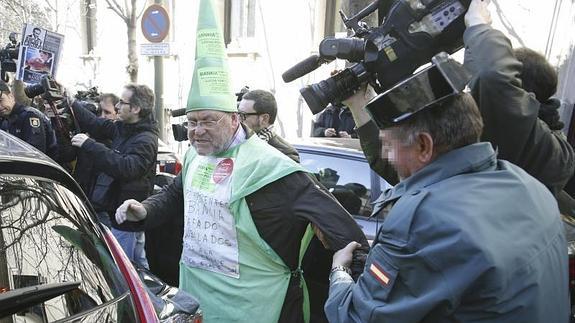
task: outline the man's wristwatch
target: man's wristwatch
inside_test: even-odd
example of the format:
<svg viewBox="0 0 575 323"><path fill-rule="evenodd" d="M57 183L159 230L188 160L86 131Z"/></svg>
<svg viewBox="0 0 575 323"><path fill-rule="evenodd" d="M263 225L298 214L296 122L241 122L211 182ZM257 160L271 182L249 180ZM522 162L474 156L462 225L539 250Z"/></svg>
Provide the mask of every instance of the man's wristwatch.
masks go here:
<svg viewBox="0 0 575 323"><path fill-rule="evenodd" d="M330 272L329 279L330 283L334 283L336 281L349 281L353 282L351 276L351 269L348 267L339 265L332 267L332 268Z"/></svg>
<svg viewBox="0 0 575 323"><path fill-rule="evenodd" d="M338 271L342 271L348 274L349 275L353 274L352 273L350 268L345 266L337 265L339 266L336 266L332 267L331 272L330 270L330 275Z"/></svg>

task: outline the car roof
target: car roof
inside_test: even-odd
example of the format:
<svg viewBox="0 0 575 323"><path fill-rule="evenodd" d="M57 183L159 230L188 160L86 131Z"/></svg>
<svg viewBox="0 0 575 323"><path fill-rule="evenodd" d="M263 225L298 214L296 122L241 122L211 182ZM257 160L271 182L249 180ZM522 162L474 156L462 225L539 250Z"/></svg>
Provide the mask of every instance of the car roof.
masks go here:
<svg viewBox="0 0 575 323"><path fill-rule="evenodd" d="M314 137L310 138L302 138L290 141L293 146L300 151L304 150L323 151L321 152L343 154L356 157L365 158L362 150L359 139L349 138L335 138Z"/></svg>
<svg viewBox="0 0 575 323"><path fill-rule="evenodd" d="M81 189L69 173L53 160L37 149L24 141L4 131L0 130L0 174L15 174L42 177L57 181L68 188L81 196L85 196Z"/></svg>

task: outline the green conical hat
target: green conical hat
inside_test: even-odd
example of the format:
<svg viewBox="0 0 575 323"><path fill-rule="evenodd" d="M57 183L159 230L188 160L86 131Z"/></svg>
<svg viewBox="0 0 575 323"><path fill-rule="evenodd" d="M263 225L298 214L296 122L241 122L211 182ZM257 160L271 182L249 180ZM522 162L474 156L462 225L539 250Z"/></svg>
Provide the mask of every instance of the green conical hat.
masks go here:
<svg viewBox="0 0 575 323"><path fill-rule="evenodd" d="M193 78L188 97L186 112L198 110L216 110L228 112L237 112L236 102L236 98L231 88L227 60L222 33L215 16L211 0L201 0L196 35L196 54Z"/></svg>

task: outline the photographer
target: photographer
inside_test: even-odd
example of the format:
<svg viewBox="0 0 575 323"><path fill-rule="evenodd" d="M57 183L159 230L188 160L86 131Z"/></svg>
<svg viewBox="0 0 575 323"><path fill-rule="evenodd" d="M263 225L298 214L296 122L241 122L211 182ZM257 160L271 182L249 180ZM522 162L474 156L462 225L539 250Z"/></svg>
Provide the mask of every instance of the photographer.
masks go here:
<svg viewBox="0 0 575 323"><path fill-rule="evenodd" d="M411 104L440 86L427 69L406 80L393 94L382 94L367 106L380 128L382 157L394 167L401 181L378 201L374 214L391 207L373 244L362 275L355 284L348 273L353 251L358 245L352 242L334 255L330 283L330 295L325 308L329 322L567 322L569 313L568 288L568 268L565 239L558 209L549 190L518 167L506 161L499 160L491 144L479 141L483 126L481 115L471 95L462 91L465 83L453 89L458 91L446 96L432 97L417 104ZM345 103L365 106L365 92L359 91ZM463 69L459 65L460 74L451 80L462 80ZM521 228L506 225L506 223L521 224ZM452 73L456 68L445 68Z"/></svg>
<svg viewBox="0 0 575 323"><path fill-rule="evenodd" d="M158 132L153 115L154 94L146 85L127 85L124 89L122 96L117 105L118 109L118 120L114 121L98 117L80 105L76 104L72 105L73 112L78 119L81 129L89 133L91 137L84 133L75 135L72 139L72 144L80 149L80 153L93 160L92 179L92 187L86 193L103 223L111 226L112 232L130 259L142 266L148 267L144 249L144 222L135 222L118 224L113 216L115 210L125 199L145 200L152 192L155 174L158 143ZM111 140L110 146L92 139Z"/></svg>
<svg viewBox="0 0 575 323"><path fill-rule="evenodd" d="M25 106L16 102L15 98L6 82L0 79L0 129L5 131L25 141L44 153L54 160L58 160L58 146L56 142L56 136L49 119L41 112L34 108Z"/></svg>
<svg viewBox="0 0 575 323"><path fill-rule="evenodd" d="M355 131L355 124L350 110L344 104L331 104L317 116L317 120L313 123L312 136L315 137L330 137L353 138L357 138Z"/></svg>

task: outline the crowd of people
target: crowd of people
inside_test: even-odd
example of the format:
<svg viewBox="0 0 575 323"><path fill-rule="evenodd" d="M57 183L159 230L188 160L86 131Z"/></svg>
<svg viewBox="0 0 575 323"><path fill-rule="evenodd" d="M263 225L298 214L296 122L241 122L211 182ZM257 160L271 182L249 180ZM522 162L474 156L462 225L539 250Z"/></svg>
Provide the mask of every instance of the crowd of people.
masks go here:
<svg viewBox="0 0 575 323"><path fill-rule="evenodd" d="M557 87L557 73L544 57L528 48L514 49L505 35L492 27L488 1L472 0L465 18L465 56L463 65L454 63L450 71L465 82L461 87L444 75L454 92L444 97L425 97L421 105L390 109L388 105L405 103L399 92L393 101L364 84L354 95L340 103L329 106L314 123L313 136L358 138L372 169L393 186L376 201L373 216L384 219L371 246L353 218L316 176L302 167L297 151L274 131L278 105L271 91L251 90L237 103L231 91L208 95L192 88L186 111L189 148L184 158L183 169L160 193L152 195L158 144L158 127L153 116L154 92L145 85L127 84L119 97L109 93L99 97L100 115L94 115L80 101L70 105L81 131L71 137L65 150L49 118L36 109L17 102L9 85L0 79L0 113L1 129L21 138L61 163L75 162L71 170L97 212L98 220L110 229L130 259L197 297L208 322L570 322L568 250L562 216L573 214L574 201L564 190L575 169L575 153L564 134L557 109L560 102L552 97ZM166 238L146 242L147 230L165 232ZM417 90L428 95L433 84L412 81ZM405 81L430 79L426 68ZM210 1L201 1L200 12L210 12ZM146 255L147 244L161 251ZM211 31L213 20L201 26ZM197 69L203 61L196 59Z"/></svg>

